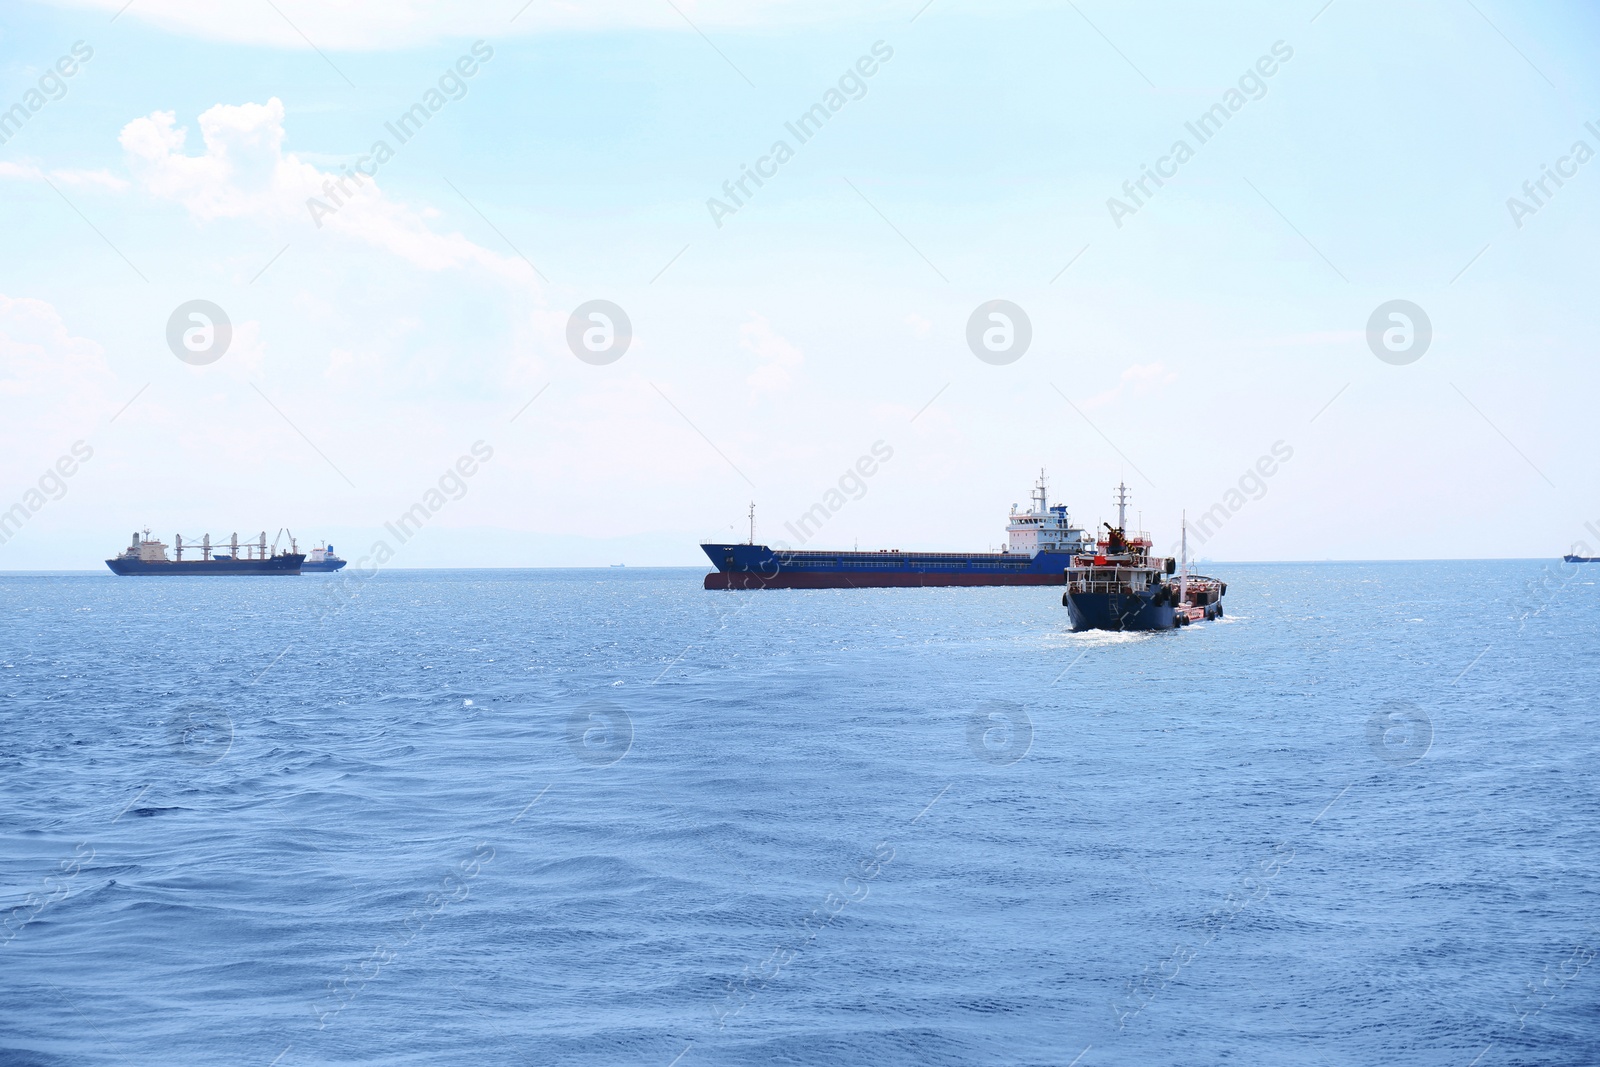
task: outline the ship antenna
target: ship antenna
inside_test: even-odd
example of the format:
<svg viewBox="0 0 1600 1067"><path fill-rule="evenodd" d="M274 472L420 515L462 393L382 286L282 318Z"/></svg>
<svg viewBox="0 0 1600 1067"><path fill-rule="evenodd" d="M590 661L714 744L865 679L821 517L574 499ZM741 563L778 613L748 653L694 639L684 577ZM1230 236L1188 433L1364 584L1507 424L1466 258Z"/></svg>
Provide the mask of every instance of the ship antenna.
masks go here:
<svg viewBox="0 0 1600 1067"><path fill-rule="evenodd" d="M755 515L755 505L753 500L750 505L749 514L750 538L748 544L754 545Z"/></svg>

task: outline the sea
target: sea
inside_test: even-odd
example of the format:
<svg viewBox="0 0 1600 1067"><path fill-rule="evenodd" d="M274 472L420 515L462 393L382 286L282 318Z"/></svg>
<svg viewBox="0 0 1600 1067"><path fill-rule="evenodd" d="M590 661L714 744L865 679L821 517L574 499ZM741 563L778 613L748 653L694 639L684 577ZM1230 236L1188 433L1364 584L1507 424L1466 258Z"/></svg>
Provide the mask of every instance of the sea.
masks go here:
<svg viewBox="0 0 1600 1067"><path fill-rule="evenodd" d="M84 573L0 575L0 1064L642 1064L1454 1065L1600 1064L1600 567L1527 561L1215 564L1229 586L1223 619L1161 634L1071 633L1056 588L705 592L698 569L396 571L283 578L126 578Z"/></svg>

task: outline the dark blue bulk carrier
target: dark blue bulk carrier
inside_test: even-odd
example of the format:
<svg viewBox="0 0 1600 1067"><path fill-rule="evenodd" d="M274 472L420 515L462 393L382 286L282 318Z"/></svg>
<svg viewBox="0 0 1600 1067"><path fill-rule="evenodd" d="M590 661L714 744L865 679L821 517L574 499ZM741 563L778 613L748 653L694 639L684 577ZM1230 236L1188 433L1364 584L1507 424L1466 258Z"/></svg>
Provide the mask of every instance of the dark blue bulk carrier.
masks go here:
<svg viewBox="0 0 1600 1067"><path fill-rule="evenodd" d="M1030 585L1062 585L1064 571L1079 552L1092 545L1081 528L1071 525L1066 504L1049 504L1043 471L1026 512L1013 507L1008 524L1008 544L999 552L923 552L798 549L754 543L753 504L751 541L744 543L705 543L700 546L717 569L704 577L704 588L721 590Z"/></svg>
<svg viewBox="0 0 1600 1067"><path fill-rule="evenodd" d="M188 548L190 559L184 559L185 547L181 534L175 537L175 559L168 559L166 544L150 538L150 531L145 529L143 539L136 531L128 548L105 563L117 575L299 575L306 556L297 552L292 533L290 537L290 552L278 553L275 542L269 555L265 532L260 533L259 543L247 543L241 547L236 533L232 535L227 554L221 554L212 546L209 534L204 535L197 549L192 543Z"/></svg>

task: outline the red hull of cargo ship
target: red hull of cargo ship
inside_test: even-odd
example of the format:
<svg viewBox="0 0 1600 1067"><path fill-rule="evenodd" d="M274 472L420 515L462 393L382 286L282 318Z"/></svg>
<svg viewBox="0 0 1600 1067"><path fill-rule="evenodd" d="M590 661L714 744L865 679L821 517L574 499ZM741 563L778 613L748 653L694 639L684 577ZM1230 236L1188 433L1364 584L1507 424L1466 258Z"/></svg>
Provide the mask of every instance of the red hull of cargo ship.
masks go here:
<svg viewBox="0 0 1600 1067"><path fill-rule="evenodd" d="M1004 586L1064 585L1063 573L973 574L909 573L863 574L829 573L781 573L771 578L750 572L711 572L704 577L704 588L708 590L803 589L908 587Z"/></svg>

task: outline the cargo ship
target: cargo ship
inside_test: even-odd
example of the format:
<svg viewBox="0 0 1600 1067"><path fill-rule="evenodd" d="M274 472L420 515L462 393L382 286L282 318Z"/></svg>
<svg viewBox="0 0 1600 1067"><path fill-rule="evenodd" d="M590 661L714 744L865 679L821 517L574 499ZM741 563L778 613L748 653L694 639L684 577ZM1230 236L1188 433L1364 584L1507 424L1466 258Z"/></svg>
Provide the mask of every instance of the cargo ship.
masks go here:
<svg viewBox="0 0 1600 1067"><path fill-rule="evenodd" d="M1092 548L1078 555L1063 574L1067 588L1062 597L1073 630L1149 631L1169 630L1195 622L1222 617L1226 583L1207 576L1188 574L1185 518L1180 560L1151 556L1152 541L1147 533L1126 531L1127 487L1119 484L1115 501L1118 513L1118 525L1104 524L1105 534L1097 539Z"/></svg>
<svg viewBox="0 0 1600 1067"><path fill-rule="evenodd" d="M305 557L296 550L291 534L289 553L280 553L274 543L270 555L264 530L260 535L259 542L240 545L237 534L233 534L226 554L220 554L221 546L213 546L209 534L204 535L197 549L192 542L187 548L191 558L184 559L186 548L182 535L177 535L174 542L175 558L168 559L166 544L151 538L148 528L142 536L136 531L128 548L105 562L116 575L299 575Z"/></svg>
<svg viewBox="0 0 1600 1067"><path fill-rule="evenodd" d="M707 543L700 546L717 569L704 577L704 589L928 587L933 586L1061 585L1072 560L1093 546L1083 529L1072 526L1066 504L1050 504L1043 470L1032 492L1030 510L1019 512L1014 504L1007 527L1008 542L1000 552L903 552L899 550L799 550L755 544L753 520L751 541L740 544Z"/></svg>
<svg viewBox="0 0 1600 1067"><path fill-rule="evenodd" d="M331 544L317 546L312 549L301 566L301 573L317 573L334 572L346 566L347 561L336 555Z"/></svg>

